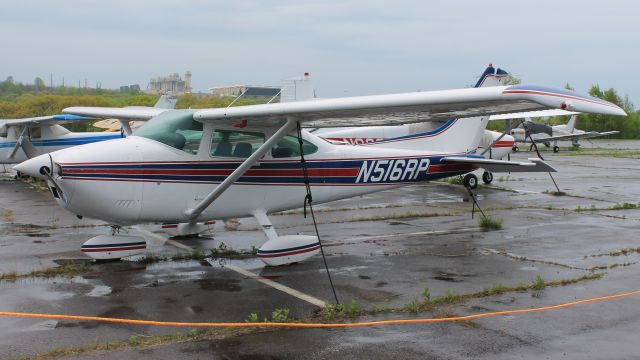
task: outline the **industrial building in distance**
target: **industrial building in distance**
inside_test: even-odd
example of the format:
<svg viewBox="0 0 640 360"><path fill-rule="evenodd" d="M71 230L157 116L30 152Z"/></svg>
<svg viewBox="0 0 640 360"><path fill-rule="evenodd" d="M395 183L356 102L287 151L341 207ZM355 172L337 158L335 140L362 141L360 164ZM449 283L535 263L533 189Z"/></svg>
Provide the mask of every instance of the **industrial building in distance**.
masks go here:
<svg viewBox="0 0 640 360"><path fill-rule="evenodd" d="M156 94L172 93L178 95L191 92L192 90L192 75L190 71L186 71L183 80L178 73L176 73L166 76L161 76L154 79L151 79L147 88L147 93Z"/></svg>

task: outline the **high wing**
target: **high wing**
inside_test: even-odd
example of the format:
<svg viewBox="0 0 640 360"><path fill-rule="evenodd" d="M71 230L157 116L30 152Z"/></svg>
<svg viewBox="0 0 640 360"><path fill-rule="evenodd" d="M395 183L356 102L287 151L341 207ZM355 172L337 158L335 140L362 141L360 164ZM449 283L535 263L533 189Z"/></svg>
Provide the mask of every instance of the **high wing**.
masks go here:
<svg viewBox="0 0 640 360"><path fill-rule="evenodd" d="M497 114L551 109L570 108L577 111L601 113L615 115L627 115L621 108L603 100L581 95L562 89L555 89L532 86L515 85L504 87L474 88L386 95L368 96L246 106L227 108L199 110L194 115L195 120L208 121L231 121L240 120L255 121L266 126L275 126L282 123L283 118L293 117L305 127L375 126L382 125L395 125L425 121L447 120L453 118L483 116Z"/></svg>
<svg viewBox="0 0 640 360"><path fill-rule="evenodd" d="M534 142L539 143L545 143L553 141L567 141L581 139L585 139L611 135L619 133L619 131L610 131L608 132L588 132L572 134L554 136L534 139Z"/></svg>
<svg viewBox="0 0 640 360"><path fill-rule="evenodd" d="M476 164L488 171L495 172L556 172L557 170L541 159L537 158L528 158L529 162L518 162L498 160L480 158L451 156L449 157L445 157L440 160L442 163L455 164Z"/></svg>

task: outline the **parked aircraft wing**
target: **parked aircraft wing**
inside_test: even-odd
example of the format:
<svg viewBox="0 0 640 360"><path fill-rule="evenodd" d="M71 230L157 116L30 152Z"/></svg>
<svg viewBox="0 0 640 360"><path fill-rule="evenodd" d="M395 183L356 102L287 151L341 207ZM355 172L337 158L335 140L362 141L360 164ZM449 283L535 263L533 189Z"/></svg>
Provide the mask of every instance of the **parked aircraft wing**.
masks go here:
<svg viewBox="0 0 640 360"><path fill-rule="evenodd" d="M619 131L611 131L607 132L602 132L604 133L596 132L588 132L572 134L563 135L534 139L535 143L548 143L554 141L568 141L575 140L592 138L604 136L611 135L619 133Z"/></svg>
<svg viewBox="0 0 640 360"><path fill-rule="evenodd" d="M48 116L26 118L16 119L0 119L0 127L21 126L27 125L46 124L61 124L77 122L82 121L87 121L96 120L96 118L90 117L73 115L65 114L56 115Z"/></svg>
<svg viewBox="0 0 640 360"><path fill-rule="evenodd" d="M469 117L538 110L568 108L582 112L589 112L613 115L627 115L624 111L616 105L603 100L565 90L534 86L515 85L503 87L473 88L385 95L353 97L284 103L267 104L198 110L194 115L194 119L202 121L219 121L227 123L231 121L255 121L264 126L280 126L285 118L294 118L306 127L376 126L381 125L395 125L425 121L433 121L464 117Z"/></svg>
<svg viewBox="0 0 640 360"><path fill-rule="evenodd" d="M100 118L113 118L129 120L148 120L155 116L156 116L165 111L170 111L170 109L155 108L147 107L128 107L122 108L100 107L71 107L63 109L63 113Z"/></svg>
<svg viewBox="0 0 640 360"><path fill-rule="evenodd" d="M443 163L453 164L457 163L462 164L475 164L483 168L488 171L495 172L555 172L557 170L544 161L538 158L528 158L529 162L520 162L497 160L480 158L456 156L451 156L449 157L445 157L440 160Z"/></svg>

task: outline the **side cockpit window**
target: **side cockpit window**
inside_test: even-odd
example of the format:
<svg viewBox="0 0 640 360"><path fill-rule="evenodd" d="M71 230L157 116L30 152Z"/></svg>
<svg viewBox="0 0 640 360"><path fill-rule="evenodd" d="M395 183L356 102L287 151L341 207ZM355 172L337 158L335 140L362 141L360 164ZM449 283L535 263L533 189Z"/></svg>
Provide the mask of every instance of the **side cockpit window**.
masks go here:
<svg viewBox="0 0 640 360"><path fill-rule="evenodd" d="M210 152L211 156L220 157L247 158L263 144L265 140L265 134L258 132L232 131L225 130L215 130L212 135L212 142Z"/></svg>

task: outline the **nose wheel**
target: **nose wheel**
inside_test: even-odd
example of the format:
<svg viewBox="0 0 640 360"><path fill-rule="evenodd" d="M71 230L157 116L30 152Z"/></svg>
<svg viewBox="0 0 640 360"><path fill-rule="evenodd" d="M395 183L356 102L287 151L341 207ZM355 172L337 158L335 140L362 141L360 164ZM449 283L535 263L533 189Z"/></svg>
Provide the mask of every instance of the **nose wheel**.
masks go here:
<svg viewBox="0 0 640 360"><path fill-rule="evenodd" d="M466 188L475 189L477 188L478 184L478 180L477 176L471 173L468 174L463 177L463 184Z"/></svg>
<svg viewBox="0 0 640 360"><path fill-rule="evenodd" d="M519 147L517 146L513 146L512 149L513 152L517 152L519 151Z"/></svg>
<svg viewBox="0 0 640 360"><path fill-rule="evenodd" d="M492 172L486 171L485 171L482 176L482 179L485 184L489 184L493 181L494 177Z"/></svg>

